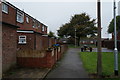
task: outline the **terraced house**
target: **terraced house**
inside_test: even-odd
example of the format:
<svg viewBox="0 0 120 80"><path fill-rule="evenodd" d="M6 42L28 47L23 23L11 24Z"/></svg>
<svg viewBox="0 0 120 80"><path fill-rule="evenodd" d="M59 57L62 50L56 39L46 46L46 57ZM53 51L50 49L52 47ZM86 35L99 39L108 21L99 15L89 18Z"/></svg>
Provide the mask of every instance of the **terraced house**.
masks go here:
<svg viewBox="0 0 120 80"><path fill-rule="evenodd" d="M47 35L47 29L48 27L44 24L34 18L23 11L19 9L10 3L5 1L1 1L0 5L2 8L1 12L2 14L2 21L0 21L2 24L2 60L3 72L7 71L8 69L16 64L16 55L17 51L22 50L42 50L40 51L44 50L50 46L52 46L52 41Z"/></svg>

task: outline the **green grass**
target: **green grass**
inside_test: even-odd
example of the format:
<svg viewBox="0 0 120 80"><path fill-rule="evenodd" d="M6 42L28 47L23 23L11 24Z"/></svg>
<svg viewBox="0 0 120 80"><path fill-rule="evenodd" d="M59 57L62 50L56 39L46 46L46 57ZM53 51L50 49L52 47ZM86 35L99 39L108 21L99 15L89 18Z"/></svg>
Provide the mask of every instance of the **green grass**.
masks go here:
<svg viewBox="0 0 120 80"><path fill-rule="evenodd" d="M96 69L97 65L96 62L97 64L97 53L95 52L80 52L80 56L83 62L83 64L85 68L88 72L88 73L93 74L91 73L96 73ZM102 55L102 70L103 68L102 75L106 76L104 75L113 75L114 73L114 54L111 52L103 52ZM119 63L120 61L120 53L119 55ZM119 68L119 73L120 71L120 67ZM120 64L118 65L120 66Z"/></svg>
<svg viewBox="0 0 120 80"><path fill-rule="evenodd" d="M68 47L69 48L80 48L84 46L83 44L79 44L81 45L79 46L74 47L76 46L72 44L69 44ZM91 44L89 45L88 43L87 45L93 48L96 48L96 46Z"/></svg>

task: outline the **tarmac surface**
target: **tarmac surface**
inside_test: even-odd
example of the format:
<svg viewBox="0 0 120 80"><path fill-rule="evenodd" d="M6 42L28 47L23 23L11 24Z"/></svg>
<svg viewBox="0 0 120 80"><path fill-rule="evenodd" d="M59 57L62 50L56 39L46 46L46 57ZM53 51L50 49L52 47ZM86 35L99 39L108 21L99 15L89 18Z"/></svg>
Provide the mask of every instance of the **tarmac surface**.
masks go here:
<svg viewBox="0 0 120 80"><path fill-rule="evenodd" d="M71 49L67 49L69 50L65 53L63 58L62 61L59 62L59 66L52 70L46 77L46 79L51 78L89 78L88 75L88 74L83 67L83 65L78 53L80 52L80 49L78 48L69 48Z"/></svg>

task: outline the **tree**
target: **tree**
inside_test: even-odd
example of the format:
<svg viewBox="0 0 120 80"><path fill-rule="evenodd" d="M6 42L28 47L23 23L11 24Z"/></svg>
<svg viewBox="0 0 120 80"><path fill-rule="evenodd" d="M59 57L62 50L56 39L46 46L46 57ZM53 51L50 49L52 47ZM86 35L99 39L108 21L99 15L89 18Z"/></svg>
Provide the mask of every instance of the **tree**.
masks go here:
<svg viewBox="0 0 120 80"><path fill-rule="evenodd" d="M48 36L52 37L56 37L55 36L54 32L50 31L48 35Z"/></svg>
<svg viewBox="0 0 120 80"><path fill-rule="evenodd" d="M73 16L72 17L70 20L70 22L63 25L62 25L58 31L58 36L64 37L63 36L69 37L67 36L75 37L75 27L76 29L76 34L78 42L78 46L79 44L80 38L82 37L86 37L88 35L95 36L95 35L97 28L95 26L96 22L95 24L95 19L91 19L90 16L85 13L81 13L83 14L77 14Z"/></svg>
<svg viewBox="0 0 120 80"><path fill-rule="evenodd" d="M108 27L108 33L113 33L114 31L114 20L113 18ZM116 16L116 23L117 31L120 30L120 16Z"/></svg>

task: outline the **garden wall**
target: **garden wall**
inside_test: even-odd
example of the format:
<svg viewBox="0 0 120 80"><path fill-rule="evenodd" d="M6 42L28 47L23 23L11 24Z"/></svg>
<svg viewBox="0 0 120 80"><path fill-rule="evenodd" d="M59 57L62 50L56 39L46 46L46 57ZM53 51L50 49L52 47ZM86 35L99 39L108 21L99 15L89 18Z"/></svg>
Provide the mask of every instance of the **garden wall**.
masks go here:
<svg viewBox="0 0 120 80"><path fill-rule="evenodd" d="M67 50L67 45L62 45L59 47L51 49L53 50L48 50L44 52L37 51L33 51L19 52L17 55L17 64L20 66L25 67L40 68L52 68L55 63L59 60L61 59L59 58L61 58L63 53Z"/></svg>

